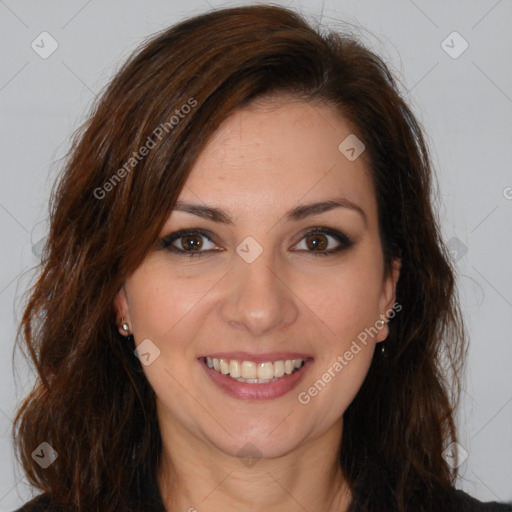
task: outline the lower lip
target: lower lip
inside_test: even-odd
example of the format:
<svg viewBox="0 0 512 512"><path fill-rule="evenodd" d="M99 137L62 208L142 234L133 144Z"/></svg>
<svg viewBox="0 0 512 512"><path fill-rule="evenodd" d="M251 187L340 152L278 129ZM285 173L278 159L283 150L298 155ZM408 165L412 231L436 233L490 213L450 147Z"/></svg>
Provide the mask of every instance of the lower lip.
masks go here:
<svg viewBox="0 0 512 512"><path fill-rule="evenodd" d="M303 378L306 373L313 362L313 359L307 359L301 369L291 374L287 374L275 381L267 383L246 383L235 380L228 376L218 372L208 367L204 359L198 360L207 374L212 380L221 390L233 397L244 400L268 400L280 397L288 393L296 387Z"/></svg>

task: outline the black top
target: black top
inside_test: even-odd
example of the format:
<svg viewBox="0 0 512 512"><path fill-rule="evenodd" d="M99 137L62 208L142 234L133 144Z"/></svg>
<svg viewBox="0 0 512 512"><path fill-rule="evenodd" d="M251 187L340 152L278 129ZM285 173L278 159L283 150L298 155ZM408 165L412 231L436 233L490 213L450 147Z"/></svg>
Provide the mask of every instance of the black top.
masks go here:
<svg viewBox="0 0 512 512"><path fill-rule="evenodd" d="M512 502L507 503L489 502L484 503L472 497L460 490L454 490L457 507L457 512L512 512ZM45 494L41 494L14 512L63 512L52 504L51 499ZM161 507L158 508L158 512L166 510L159 499Z"/></svg>

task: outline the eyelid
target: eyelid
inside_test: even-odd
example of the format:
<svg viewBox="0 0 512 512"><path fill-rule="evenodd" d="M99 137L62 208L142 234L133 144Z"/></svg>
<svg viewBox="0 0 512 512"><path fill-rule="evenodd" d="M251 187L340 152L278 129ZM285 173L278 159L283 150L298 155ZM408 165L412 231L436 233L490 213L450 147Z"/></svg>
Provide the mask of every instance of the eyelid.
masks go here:
<svg viewBox="0 0 512 512"><path fill-rule="evenodd" d="M301 232L299 240L295 243L293 247L301 242L308 236L316 234L320 234L332 237L336 239L339 245L333 249L321 251L301 251L315 256L335 254L349 248L355 244L355 240L353 239L345 233L337 229L324 226L315 226L307 228Z"/></svg>
<svg viewBox="0 0 512 512"><path fill-rule="evenodd" d="M173 232L166 236L160 239L159 243L160 247L164 249L171 250L170 247L174 241L187 235L200 235L205 237L211 242L215 244L213 240L213 235L207 230L200 228L185 228ZM177 248L173 248L177 250L174 252L185 254L204 254L212 251L200 251L196 252L186 251L181 251Z"/></svg>
<svg viewBox="0 0 512 512"><path fill-rule="evenodd" d="M300 234L298 241L291 247L294 247L304 240L308 235L320 234L332 237L336 239L339 245L334 249L319 251L313 251L301 250L293 252L302 252L316 256L335 254L351 247L355 242L352 238L345 233L337 229L324 226L312 226L303 230ZM212 249L200 251L186 251L173 246L173 242L187 235L198 235L203 236L211 242L216 245L213 239L214 237L210 231L200 228L186 228L173 232L159 240L159 244L162 249L165 249L175 254L191 257L195 257L209 254L213 252L219 252L224 249Z"/></svg>

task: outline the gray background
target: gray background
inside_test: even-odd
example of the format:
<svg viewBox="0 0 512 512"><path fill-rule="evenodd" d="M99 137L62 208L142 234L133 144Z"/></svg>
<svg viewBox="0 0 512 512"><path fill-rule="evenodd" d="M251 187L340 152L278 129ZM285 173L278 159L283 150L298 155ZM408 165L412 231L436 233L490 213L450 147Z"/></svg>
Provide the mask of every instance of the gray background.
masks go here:
<svg viewBox="0 0 512 512"><path fill-rule="evenodd" d="M353 29L400 74L407 97L426 130L440 184L439 195L443 234L458 260L458 282L470 340L470 352L459 422L461 444L469 456L460 467L461 477L456 486L483 500L512 500L512 345L511 341L512 321L511 223L512 213L512 77L510 61L512 41L512 2L508 0L453 1L399 0L384 2L376 0L309 0L284 4L308 13L332 28L344 28L343 21L360 28ZM186 8L175 0L167 1L0 0L0 34L2 46L2 65L0 77L1 147L0 225L3 236L0 270L0 307L3 329L0 364L0 512L13 510L33 494L13 456L10 429L16 406L31 386L33 376L19 353L12 359L16 326L21 313L20 300L32 274L26 272L38 262L38 243L44 235L49 191L59 164L68 149L71 134L83 120L91 101L133 49L147 36L179 20L207 9L235 4L201 0L189 1ZM56 51L44 60L30 45L45 30L59 43Z"/></svg>

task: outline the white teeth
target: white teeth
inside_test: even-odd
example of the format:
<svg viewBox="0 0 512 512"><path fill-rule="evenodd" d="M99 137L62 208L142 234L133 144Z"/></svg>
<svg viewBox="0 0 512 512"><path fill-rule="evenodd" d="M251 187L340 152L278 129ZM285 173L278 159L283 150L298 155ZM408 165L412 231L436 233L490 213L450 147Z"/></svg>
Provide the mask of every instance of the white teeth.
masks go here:
<svg viewBox="0 0 512 512"><path fill-rule="evenodd" d="M264 363L260 363L258 366L257 371L257 375L258 379L266 379L271 380L274 376L273 362L266 362Z"/></svg>
<svg viewBox="0 0 512 512"><path fill-rule="evenodd" d="M289 375L301 368L305 360L301 359L278 360L273 362L269 361L267 362L257 363L250 361L243 361L206 357L206 363L209 368L213 368L216 371L229 376L235 380L248 383L265 383L270 382L282 377L286 374Z"/></svg>
<svg viewBox="0 0 512 512"><path fill-rule="evenodd" d="M285 373L285 365L284 361L280 360L274 362L274 377L278 377L276 378L282 377Z"/></svg>
<svg viewBox="0 0 512 512"><path fill-rule="evenodd" d="M242 378L247 379L253 379L257 378L257 372L256 363L255 363L251 361L243 361L241 367Z"/></svg>
<svg viewBox="0 0 512 512"><path fill-rule="evenodd" d="M229 373L229 362L223 359L220 359L219 361L221 373L225 375Z"/></svg>
<svg viewBox="0 0 512 512"><path fill-rule="evenodd" d="M229 369L229 373L232 378L237 378L241 377L241 370L240 363L236 360L231 360L230 362Z"/></svg>

